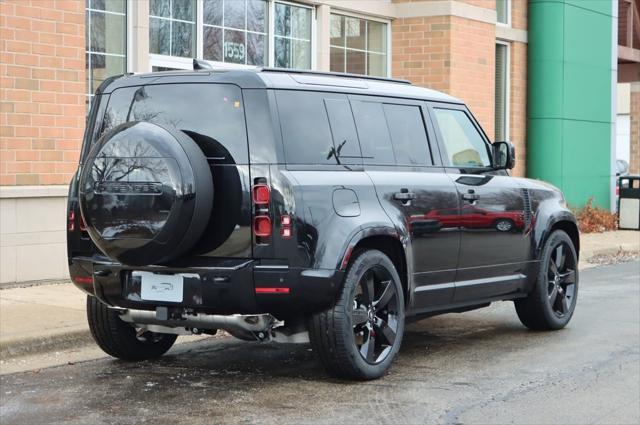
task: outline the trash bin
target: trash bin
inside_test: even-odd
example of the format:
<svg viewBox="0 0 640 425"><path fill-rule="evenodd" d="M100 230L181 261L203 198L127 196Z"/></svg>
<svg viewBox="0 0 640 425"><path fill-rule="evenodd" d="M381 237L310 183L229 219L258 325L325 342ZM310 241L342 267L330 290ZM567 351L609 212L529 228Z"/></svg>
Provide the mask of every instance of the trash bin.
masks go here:
<svg viewBox="0 0 640 425"><path fill-rule="evenodd" d="M618 182L619 193L618 208L618 215L619 229L640 230L640 176L620 176Z"/></svg>

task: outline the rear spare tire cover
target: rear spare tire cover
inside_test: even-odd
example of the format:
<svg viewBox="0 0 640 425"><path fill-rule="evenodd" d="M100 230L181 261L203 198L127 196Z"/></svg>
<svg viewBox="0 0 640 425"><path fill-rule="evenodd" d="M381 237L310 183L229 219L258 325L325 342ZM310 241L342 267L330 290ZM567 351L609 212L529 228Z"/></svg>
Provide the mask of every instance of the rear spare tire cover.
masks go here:
<svg viewBox="0 0 640 425"><path fill-rule="evenodd" d="M98 248L107 256L123 264L132 265L150 265L174 260L194 246L202 234L210 217L213 201L213 184L211 172L206 158L196 143L183 132L146 122L130 122L118 126L101 137L91 150L81 172L79 188L80 209L91 238Z"/></svg>

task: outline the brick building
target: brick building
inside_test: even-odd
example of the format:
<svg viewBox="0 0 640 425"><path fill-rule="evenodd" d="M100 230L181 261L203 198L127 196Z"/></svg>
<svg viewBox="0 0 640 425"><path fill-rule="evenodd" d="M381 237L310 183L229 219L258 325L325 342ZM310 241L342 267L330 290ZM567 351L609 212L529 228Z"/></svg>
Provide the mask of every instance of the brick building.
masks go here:
<svg viewBox="0 0 640 425"><path fill-rule="evenodd" d="M516 175L546 178L566 190L575 205L585 201L591 189L580 182L582 175L570 165L582 155L576 147L576 134L608 154L596 164L600 173L590 181L597 186L598 203L609 206L612 175L614 129L618 8L623 9L631 29L625 65L628 81L638 81L638 33L636 1L582 0L130 0L0 0L0 99L0 283L66 277L65 216L67 186L77 166L86 112L93 90L109 75L131 72L148 72L172 69L190 69L192 57L210 61L217 67L274 66L389 76L447 92L466 101L491 138L513 141L517 149ZM629 132L637 157L639 96L637 85L629 84ZM582 113L569 108L550 115L554 105L547 105L542 95L554 99L560 96L567 103L603 103L603 110ZM563 47L563 52L589 49L600 62L575 68L581 57L546 55L555 40ZM553 134L556 123L576 121L595 125L607 137L590 140L587 124L572 133ZM554 150L574 152L577 157L546 166L548 136L554 136ZM579 81L597 89L578 91L567 82L587 68L594 71ZM603 41L587 46L594 37Z"/></svg>

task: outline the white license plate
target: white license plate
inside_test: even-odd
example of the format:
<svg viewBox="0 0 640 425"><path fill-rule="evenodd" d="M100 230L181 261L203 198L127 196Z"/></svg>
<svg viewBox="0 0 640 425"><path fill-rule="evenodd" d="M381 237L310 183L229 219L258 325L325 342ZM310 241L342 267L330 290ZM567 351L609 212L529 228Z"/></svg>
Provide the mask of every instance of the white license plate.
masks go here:
<svg viewBox="0 0 640 425"><path fill-rule="evenodd" d="M157 274L149 272L134 272L134 275L141 277L141 299L149 301L183 302L183 287L184 277L181 275L173 275Z"/></svg>

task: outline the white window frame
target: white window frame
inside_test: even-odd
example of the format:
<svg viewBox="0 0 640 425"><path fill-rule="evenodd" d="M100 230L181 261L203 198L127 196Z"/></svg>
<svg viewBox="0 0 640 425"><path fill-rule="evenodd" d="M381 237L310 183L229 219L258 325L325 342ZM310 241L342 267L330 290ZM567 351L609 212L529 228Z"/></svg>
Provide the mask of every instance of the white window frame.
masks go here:
<svg viewBox="0 0 640 425"><path fill-rule="evenodd" d="M267 34L267 49L266 62L264 66L239 64L217 61L206 60L203 58L204 42L204 27L203 18L204 0L196 0L196 58L204 61L210 64L217 69L255 69L263 67L274 67L275 63L275 53L274 49L275 41L275 4L278 3L286 4L311 10L311 66L310 71L316 69L316 46L317 42L316 29L316 8L312 5L284 0L267 0L267 20L266 24ZM155 67L165 67L179 69L189 70L193 69L193 58L187 58L149 53L149 73Z"/></svg>
<svg viewBox="0 0 640 425"><path fill-rule="evenodd" d="M507 65L507 70L505 78L505 134L506 140L511 140L510 126L511 92L511 43L507 41L498 39L496 41L496 45L502 45L506 47L506 56L505 60ZM494 140L495 138L495 128L494 130ZM494 106L494 112L495 110L495 104Z"/></svg>
<svg viewBox="0 0 640 425"><path fill-rule="evenodd" d="M506 6L506 18L507 16L506 22L502 22L498 21L497 14L497 8L496 11L496 25L502 26L505 27L511 27L512 23L511 14L512 16L512 0L505 0Z"/></svg>
<svg viewBox="0 0 640 425"><path fill-rule="evenodd" d="M367 15L346 11L337 8L331 7L330 15L336 15L355 18L370 21L378 22L386 24L386 76L382 78L392 78L391 73L392 68L391 51L391 39L392 35L391 30L391 21L387 19L375 17ZM347 49L345 50L361 51L366 53L370 51L367 50L353 49ZM331 48L330 41L329 43L329 48Z"/></svg>
<svg viewBox="0 0 640 425"><path fill-rule="evenodd" d="M125 51L124 55L125 61L125 72L127 73L132 72L133 66L133 14L133 2L129 1L125 1ZM87 12L91 11L108 14L112 14L122 16L120 13L104 11L98 9L88 8L85 5L84 10L87 15L87 20L86 21L89 28L87 32L90 39L91 36L91 15ZM86 87L85 92L85 97L91 99L94 95L92 87ZM87 48L87 42L90 40L85 37L85 55L89 54L89 61L90 59L90 55L95 53L89 53L90 52ZM122 57L122 55L116 54L108 54L111 56L115 56Z"/></svg>

